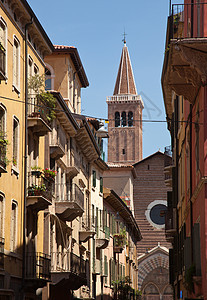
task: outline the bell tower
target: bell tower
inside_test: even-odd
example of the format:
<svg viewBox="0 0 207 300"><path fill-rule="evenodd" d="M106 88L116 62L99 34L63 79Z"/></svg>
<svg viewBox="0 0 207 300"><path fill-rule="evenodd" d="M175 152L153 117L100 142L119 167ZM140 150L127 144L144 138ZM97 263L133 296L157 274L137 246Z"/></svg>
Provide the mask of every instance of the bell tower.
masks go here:
<svg viewBox="0 0 207 300"><path fill-rule="evenodd" d="M109 138L108 145L108 162L132 164L141 160L142 160L142 111L144 107L142 99L137 93L134 77L129 54L125 39L123 48L115 86L113 96L107 97L108 111L108 118L109 122L108 127Z"/></svg>

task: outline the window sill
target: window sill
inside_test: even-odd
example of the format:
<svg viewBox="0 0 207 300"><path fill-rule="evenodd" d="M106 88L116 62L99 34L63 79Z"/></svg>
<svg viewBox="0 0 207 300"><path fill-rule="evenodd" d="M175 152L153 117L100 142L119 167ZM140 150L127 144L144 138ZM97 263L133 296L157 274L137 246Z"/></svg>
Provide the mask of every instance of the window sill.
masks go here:
<svg viewBox="0 0 207 300"><path fill-rule="evenodd" d="M16 92L18 95L19 98L20 96L20 91L18 87L16 87L13 83L12 87L12 91Z"/></svg>
<svg viewBox="0 0 207 300"><path fill-rule="evenodd" d="M13 174L17 176L17 180L19 176L19 172L20 173L18 168L16 166L12 165L11 170L12 176Z"/></svg>

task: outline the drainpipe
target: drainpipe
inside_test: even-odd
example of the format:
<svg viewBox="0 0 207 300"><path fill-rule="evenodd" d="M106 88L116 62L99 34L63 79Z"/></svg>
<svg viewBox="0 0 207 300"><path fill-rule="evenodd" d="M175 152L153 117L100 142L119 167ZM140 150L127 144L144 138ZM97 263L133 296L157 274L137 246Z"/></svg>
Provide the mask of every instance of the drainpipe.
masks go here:
<svg viewBox="0 0 207 300"><path fill-rule="evenodd" d="M192 265L194 261L193 252L193 215L192 198L192 103L190 106L190 219L191 237L191 259Z"/></svg>
<svg viewBox="0 0 207 300"><path fill-rule="evenodd" d="M31 18L31 21L25 25L25 127L24 136L25 140L24 145L24 176L23 181L24 179L24 184L23 213L23 239L22 268L22 284L23 300L25 297L25 290L24 292L25 286L25 280L26 260L26 206L27 186L27 147L28 139L27 134L28 136L27 127L27 123L28 103L28 66L27 62L28 50L27 37L28 39L28 28L33 22L33 18Z"/></svg>

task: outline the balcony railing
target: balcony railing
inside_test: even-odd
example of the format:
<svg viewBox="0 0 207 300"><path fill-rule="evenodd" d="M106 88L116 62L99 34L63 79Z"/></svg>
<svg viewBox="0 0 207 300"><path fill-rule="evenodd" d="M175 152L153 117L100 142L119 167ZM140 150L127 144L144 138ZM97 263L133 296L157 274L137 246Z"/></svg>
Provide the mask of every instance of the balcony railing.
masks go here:
<svg viewBox="0 0 207 300"><path fill-rule="evenodd" d="M0 269L4 269L4 245L5 241L3 237L2 239L0 236Z"/></svg>
<svg viewBox="0 0 207 300"><path fill-rule="evenodd" d="M71 264L71 272L72 272L79 275L80 276L86 279L87 279L87 265L88 261L86 261L81 257L80 257L75 254L71 252L70 254Z"/></svg>
<svg viewBox="0 0 207 300"><path fill-rule="evenodd" d="M84 194L77 184L72 184L72 188L70 191L70 184L64 183L66 184L56 184L56 201L60 202L61 201L65 202L63 201L76 202L82 208L84 208Z"/></svg>
<svg viewBox="0 0 207 300"><path fill-rule="evenodd" d="M29 96L28 105L28 117L39 118L43 119L46 124L49 125L50 125L50 121L49 121L48 117L50 114L50 109L46 106L41 97L42 96L36 95L38 96L30 97Z"/></svg>
<svg viewBox="0 0 207 300"><path fill-rule="evenodd" d="M51 260L49 255L42 253L38 252L36 253L27 253L26 260L26 279L29 280L33 280L37 279L42 280L46 280L46 281L50 280L50 276Z"/></svg>
<svg viewBox="0 0 207 300"><path fill-rule="evenodd" d="M199 2L191 4L192 3L182 4L173 4L172 7L172 37L175 39L192 38L207 37L207 31L205 28L207 23L205 24L206 20L205 15L207 11L207 3L197 3Z"/></svg>
<svg viewBox="0 0 207 300"><path fill-rule="evenodd" d="M5 79L6 73L6 51L2 44L0 42L0 80L5 80L6 78Z"/></svg>
<svg viewBox="0 0 207 300"><path fill-rule="evenodd" d="M51 272L69 272L70 270L70 253L68 252L54 252L52 253L51 254Z"/></svg>
<svg viewBox="0 0 207 300"><path fill-rule="evenodd" d="M53 190L54 188L54 183L50 180L42 176L38 177L29 172L28 175L28 196L41 196L49 200L50 201L52 201Z"/></svg>

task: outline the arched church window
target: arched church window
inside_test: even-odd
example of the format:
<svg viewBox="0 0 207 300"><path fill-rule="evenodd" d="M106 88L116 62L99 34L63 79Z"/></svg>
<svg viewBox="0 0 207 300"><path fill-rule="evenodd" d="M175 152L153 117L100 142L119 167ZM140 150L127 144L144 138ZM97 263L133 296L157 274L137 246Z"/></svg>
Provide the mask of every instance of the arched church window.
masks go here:
<svg viewBox="0 0 207 300"><path fill-rule="evenodd" d="M133 113L134 112L130 111L128 113L128 126L131 127L133 126Z"/></svg>
<svg viewBox="0 0 207 300"><path fill-rule="evenodd" d="M122 112L121 117L121 126L124 127L127 125L126 118L126 112Z"/></svg>
<svg viewBox="0 0 207 300"><path fill-rule="evenodd" d="M115 127L119 127L120 125L120 113L119 112L115 112Z"/></svg>
<svg viewBox="0 0 207 300"><path fill-rule="evenodd" d="M45 90L51 90L52 83L51 74L50 70L47 68L45 68Z"/></svg>

